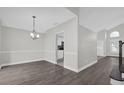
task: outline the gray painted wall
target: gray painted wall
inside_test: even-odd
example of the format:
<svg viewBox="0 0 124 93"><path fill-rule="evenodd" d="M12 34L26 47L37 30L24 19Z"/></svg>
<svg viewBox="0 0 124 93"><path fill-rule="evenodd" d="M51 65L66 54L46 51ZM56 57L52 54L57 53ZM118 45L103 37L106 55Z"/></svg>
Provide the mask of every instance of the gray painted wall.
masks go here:
<svg viewBox="0 0 124 93"><path fill-rule="evenodd" d="M97 56L100 56L105 57L106 55L106 44L107 40L106 42L107 37L106 30L103 30L97 33Z"/></svg>
<svg viewBox="0 0 124 93"><path fill-rule="evenodd" d="M29 62L35 60L40 60L42 59L43 51L42 53L43 46L42 39L43 41L42 37L43 38L42 34L40 34L40 39L36 40L32 40L30 37L30 33L31 32L20 29L18 29L7 27L2 27L2 48L1 55L2 53L2 58L1 60L3 65L5 64L9 64L22 63L26 61Z"/></svg>
<svg viewBox="0 0 124 93"><path fill-rule="evenodd" d="M91 64L96 62L97 60L97 37L96 39L97 33L92 31L91 31L88 29L82 26L79 26L78 37L78 66L79 70L83 68L85 68L85 66L87 66Z"/></svg>
<svg viewBox="0 0 124 93"><path fill-rule="evenodd" d="M2 42L1 44L2 38L2 37L1 33L2 35L1 30L1 21L0 24L0 52L1 50L2 44L1 46Z"/></svg>
<svg viewBox="0 0 124 93"><path fill-rule="evenodd" d="M1 47L2 47L1 43L2 39L1 30L0 28L0 50L1 52Z"/></svg>
<svg viewBox="0 0 124 93"><path fill-rule="evenodd" d="M69 21L64 23L65 24L62 24L59 26L46 32L44 36L44 56L45 60L47 60L51 62L56 64L56 34L62 32L64 32L64 67L70 69L74 71L78 71L78 60L77 58L78 54L77 56L78 52L78 43L77 45L78 38L77 40L78 33L77 35L78 31L77 18L73 18L73 19Z"/></svg>
<svg viewBox="0 0 124 93"><path fill-rule="evenodd" d="M78 16L78 71L80 71L91 65L97 61L97 33L90 30L86 28L81 25L80 26L80 22L82 22L85 20L82 20L82 14L83 16L82 12L83 14L83 9L81 8L75 7L77 8L73 7L72 7L68 8L68 9Z"/></svg>

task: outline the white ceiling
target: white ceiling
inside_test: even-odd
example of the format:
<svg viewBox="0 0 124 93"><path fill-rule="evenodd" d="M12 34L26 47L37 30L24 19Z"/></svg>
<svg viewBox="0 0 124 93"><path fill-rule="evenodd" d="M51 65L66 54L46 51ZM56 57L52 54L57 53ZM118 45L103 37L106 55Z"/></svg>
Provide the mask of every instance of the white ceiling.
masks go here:
<svg viewBox="0 0 124 93"><path fill-rule="evenodd" d="M92 30L98 32L96 31L100 31L106 29L110 29L122 23L124 23L124 10L123 6L122 8L106 7L102 8L104 7L88 7L90 8L82 7L84 8L80 8L79 15L80 19L79 20L80 25L84 26Z"/></svg>
<svg viewBox="0 0 124 93"><path fill-rule="evenodd" d="M36 22L36 28L37 32L43 33L47 31L47 30L56 26L66 21L71 19L71 18L75 17L75 15L67 9L65 8L59 8L55 7L57 8L52 7L54 8L48 7L50 8L42 8L44 7L38 8L16 8L12 7L14 8L0 8L0 18L2 22L2 25L5 26L17 28L27 30L32 31L32 16L36 15L35 16L37 17Z"/></svg>
<svg viewBox="0 0 124 93"><path fill-rule="evenodd" d="M58 25L63 23L71 19L77 15L79 16L79 21L80 25L81 25L90 29L93 31L100 31L106 29L110 29L122 23L124 23L124 8L104 7L90 7L72 8L64 8L52 7L47 8L43 7L33 8L29 7L31 8L0 8L0 18L2 21L2 25L5 26L17 28L26 30L31 31L32 31L32 16L34 15L37 17L36 22L36 31L42 33L46 32L47 30L57 26ZM71 12L76 11L73 13Z"/></svg>

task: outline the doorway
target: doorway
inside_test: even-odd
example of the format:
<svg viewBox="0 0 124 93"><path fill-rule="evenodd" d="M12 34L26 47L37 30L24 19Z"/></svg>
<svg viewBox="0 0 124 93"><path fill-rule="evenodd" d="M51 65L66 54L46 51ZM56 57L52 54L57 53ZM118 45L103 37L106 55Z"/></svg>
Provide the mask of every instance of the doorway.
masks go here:
<svg viewBox="0 0 124 93"><path fill-rule="evenodd" d="M63 66L64 66L64 32L62 32L57 34L56 35L56 61L58 65Z"/></svg>
<svg viewBox="0 0 124 93"><path fill-rule="evenodd" d="M113 56L118 56L119 54L119 47L120 33L118 31L114 31L110 33L110 55Z"/></svg>

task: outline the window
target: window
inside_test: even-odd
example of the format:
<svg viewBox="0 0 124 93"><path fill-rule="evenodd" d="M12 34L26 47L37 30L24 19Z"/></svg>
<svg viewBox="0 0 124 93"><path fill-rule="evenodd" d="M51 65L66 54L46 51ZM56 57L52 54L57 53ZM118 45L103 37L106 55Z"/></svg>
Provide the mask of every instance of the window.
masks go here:
<svg viewBox="0 0 124 93"><path fill-rule="evenodd" d="M120 36L119 32L117 31L115 31L110 34L110 38L116 38Z"/></svg>
<svg viewBox="0 0 124 93"><path fill-rule="evenodd" d="M120 35L118 31L113 31L115 32L111 32L110 35L110 45L111 53L115 53L118 54L119 48L119 43L118 43Z"/></svg>
<svg viewBox="0 0 124 93"><path fill-rule="evenodd" d="M118 52L119 47L118 40L111 40L111 52Z"/></svg>

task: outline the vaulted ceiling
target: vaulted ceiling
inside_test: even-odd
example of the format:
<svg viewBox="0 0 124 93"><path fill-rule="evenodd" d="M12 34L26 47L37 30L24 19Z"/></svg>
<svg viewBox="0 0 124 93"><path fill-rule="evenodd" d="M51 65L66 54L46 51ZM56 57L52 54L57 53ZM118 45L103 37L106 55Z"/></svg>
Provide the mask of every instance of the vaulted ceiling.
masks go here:
<svg viewBox="0 0 124 93"><path fill-rule="evenodd" d="M32 16L36 16L37 17L36 20L36 30L41 33L43 33L47 31L47 30L56 26L63 23L64 22L71 19L71 18L75 17L75 14L74 14L67 9L65 8L57 8L59 7L54 8L50 7L46 8L45 7L31 8L32 7L28 8L20 8L14 7L16 8L12 7L14 8L7 7L9 8L2 8L1 6L0 11L0 18L2 22L2 25L5 26L16 28L22 29L30 31L32 31Z"/></svg>

